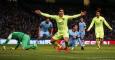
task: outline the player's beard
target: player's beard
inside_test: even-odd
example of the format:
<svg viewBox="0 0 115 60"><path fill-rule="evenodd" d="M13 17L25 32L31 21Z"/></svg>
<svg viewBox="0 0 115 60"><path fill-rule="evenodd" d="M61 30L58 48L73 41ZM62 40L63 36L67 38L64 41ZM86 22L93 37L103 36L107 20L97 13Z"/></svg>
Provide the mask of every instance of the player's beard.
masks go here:
<svg viewBox="0 0 115 60"><path fill-rule="evenodd" d="M59 13L59 17L63 17L64 15L64 13Z"/></svg>
<svg viewBox="0 0 115 60"><path fill-rule="evenodd" d="M99 18L99 15L95 16L98 18Z"/></svg>

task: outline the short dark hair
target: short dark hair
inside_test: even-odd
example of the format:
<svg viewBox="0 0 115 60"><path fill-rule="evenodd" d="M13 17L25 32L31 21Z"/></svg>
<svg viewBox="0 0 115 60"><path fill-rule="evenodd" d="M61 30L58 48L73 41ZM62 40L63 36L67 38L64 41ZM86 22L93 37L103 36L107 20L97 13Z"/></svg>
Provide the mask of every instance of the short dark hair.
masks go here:
<svg viewBox="0 0 115 60"><path fill-rule="evenodd" d="M101 13L101 8L97 8L96 12L97 12Z"/></svg>
<svg viewBox="0 0 115 60"><path fill-rule="evenodd" d="M96 10L96 14L97 12L101 13L100 12L99 10Z"/></svg>
<svg viewBox="0 0 115 60"><path fill-rule="evenodd" d="M76 25L78 25L74 23L74 24L71 25L72 30L75 26Z"/></svg>
<svg viewBox="0 0 115 60"><path fill-rule="evenodd" d="M59 12L61 10L65 11L64 10L63 8L59 8Z"/></svg>

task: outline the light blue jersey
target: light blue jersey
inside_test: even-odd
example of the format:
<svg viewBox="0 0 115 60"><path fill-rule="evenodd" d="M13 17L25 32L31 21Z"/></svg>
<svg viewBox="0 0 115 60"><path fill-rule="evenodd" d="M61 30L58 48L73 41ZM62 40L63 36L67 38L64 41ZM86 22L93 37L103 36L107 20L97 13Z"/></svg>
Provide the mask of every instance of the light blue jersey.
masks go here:
<svg viewBox="0 0 115 60"><path fill-rule="evenodd" d="M53 28L53 26L51 22L47 23L45 22L47 21L43 21L42 23L41 21L40 28L40 37L43 37L45 34L46 37L50 37L50 34L49 29Z"/></svg>
<svg viewBox="0 0 115 60"><path fill-rule="evenodd" d="M81 47L82 45L83 47L82 41L80 39L80 33L77 31L73 32L75 31L69 30L70 41L70 45L71 47L75 47L76 42L78 41ZM77 37L74 37L75 36Z"/></svg>
<svg viewBox="0 0 115 60"><path fill-rule="evenodd" d="M86 27L86 26L85 22L79 22L79 31L85 31Z"/></svg>
<svg viewBox="0 0 115 60"><path fill-rule="evenodd" d="M78 31L75 31L75 32L71 30L69 30L69 34L71 39L77 39L72 36L75 36L80 37L80 35Z"/></svg>
<svg viewBox="0 0 115 60"><path fill-rule="evenodd" d="M79 31L81 39L83 39L85 34L86 25L85 22L79 22Z"/></svg>
<svg viewBox="0 0 115 60"><path fill-rule="evenodd" d="M49 31L49 29L53 27L52 23L50 21L47 25L46 21L42 21L44 22L41 22L40 26L41 30L45 32L48 31Z"/></svg>

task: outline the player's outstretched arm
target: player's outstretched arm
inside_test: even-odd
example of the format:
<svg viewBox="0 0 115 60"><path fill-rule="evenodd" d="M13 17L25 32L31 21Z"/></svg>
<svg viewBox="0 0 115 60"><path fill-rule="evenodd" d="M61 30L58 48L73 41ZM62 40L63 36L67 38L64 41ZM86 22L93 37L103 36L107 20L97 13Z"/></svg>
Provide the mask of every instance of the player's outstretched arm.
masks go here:
<svg viewBox="0 0 115 60"><path fill-rule="evenodd" d="M86 30L89 31L90 31L91 27L92 28L94 24L94 19L93 19L88 29Z"/></svg>
<svg viewBox="0 0 115 60"><path fill-rule="evenodd" d="M112 27L108 24L106 20L104 18L104 23L111 31L112 29Z"/></svg>
<svg viewBox="0 0 115 60"><path fill-rule="evenodd" d="M87 13L81 11L81 13L79 14L74 15L70 16L68 16L69 19L76 18L82 16L83 16Z"/></svg>
<svg viewBox="0 0 115 60"><path fill-rule="evenodd" d="M35 10L35 13L43 16L51 18L55 18L55 16L53 15L49 15L51 14L44 13L39 10Z"/></svg>

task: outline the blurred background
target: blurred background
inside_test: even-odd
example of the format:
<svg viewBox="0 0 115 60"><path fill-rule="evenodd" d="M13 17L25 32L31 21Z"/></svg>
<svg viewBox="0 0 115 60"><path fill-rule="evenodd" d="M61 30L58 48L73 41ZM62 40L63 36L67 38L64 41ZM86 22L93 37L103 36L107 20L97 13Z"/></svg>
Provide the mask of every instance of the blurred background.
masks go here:
<svg viewBox="0 0 115 60"><path fill-rule="evenodd" d="M80 13L81 10L85 10L87 11L87 15L85 17L85 21L87 26L86 27L88 28L90 23L91 23L92 18L95 16L95 12L97 9L101 9L102 16L104 16L107 21L113 29L113 31L108 30L110 29L105 29L105 40L115 40L115 25L114 27L115 23L115 0L88 0L88 4L84 4L84 0L0 0L0 38L6 38L9 34L10 33L13 31L19 31L26 32L24 33L30 32L30 33L32 37L32 39L38 39L39 37L39 26L41 22L41 21L45 20L45 18L41 16L37 15L33 12L35 9L39 9L44 12L47 13L52 14L56 14L58 13L58 9L60 8L64 8L65 12L65 14L70 15L76 14ZM85 39L88 40L93 40L95 37L94 33L94 29L90 29L92 30L90 32L86 32L86 36ZM78 23L79 22L79 18L77 19L75 19L71 21L69 21L68 25L70 29L71 24L74 22ZM53 24L54 33L57 29L55 21L53 21L51 20ZM106 26L105 28L107 28Z"/></svg>

